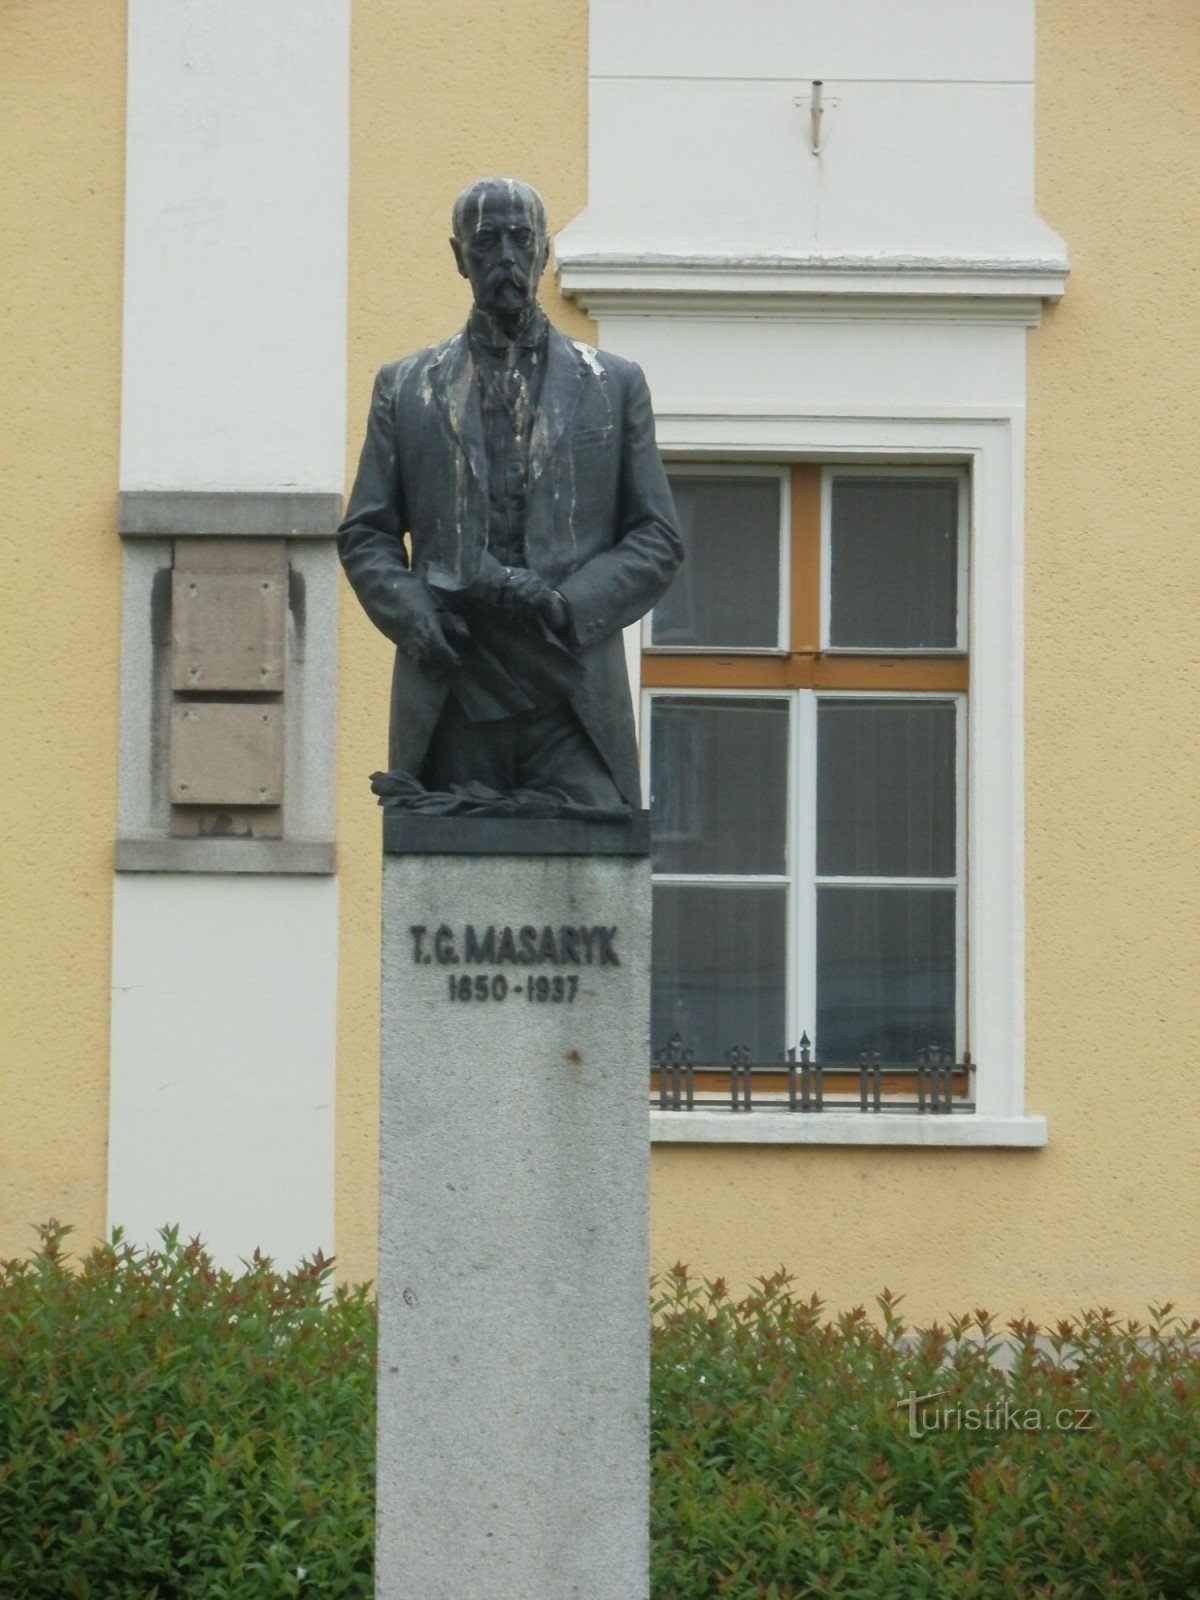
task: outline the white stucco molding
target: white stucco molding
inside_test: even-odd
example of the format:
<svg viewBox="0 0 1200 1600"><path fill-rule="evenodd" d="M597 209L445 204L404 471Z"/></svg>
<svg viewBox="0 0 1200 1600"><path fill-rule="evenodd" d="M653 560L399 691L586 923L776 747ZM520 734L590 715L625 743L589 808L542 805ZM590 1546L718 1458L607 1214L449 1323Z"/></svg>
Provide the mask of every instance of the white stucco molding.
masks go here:
<svg viewBox="0 0 1200 1600"><path fill-rule="evenodd" d="M900 1146L931 1148L1043 1148L1047 1142L1047 1121L1041 1115L991 1115L983 1113L940 1115L902 1113L823 1112L816 1114L706 1110L682 1112L650 1110L651 1141L657 1143L785 1145Z"/></svg>
<svg viewBox="0 0 1200 1600"><path fill-rule="evenodd" d="M734 256L599 252L573 249L560 237L555 255L562 291L594 316L631 315L729 317L880 318L1006 322L1037 326L1044 302L1061 299L1070 267L1065 252L1030 258L896 255L783 255Z"/></svg>
<svg viewBox="0 0 1200 1600"><path fill-rule="evenodd" d="M1023 648L1023 409L960 404L938 411L914 394L909 403L869 401L816 414L730 399L721 411L670 409L657 413L658 442L668 458L962 463L970 468L973 554L969 598L972 633L971 691L968 707L968 986L972 1055L978 1064L975 1111L950 1116L744 1113L651 1111L651 1137L660 1142L886 1144L1041 1147L1047 1139L1045 1118L1025 1108ZM987 339L979 329L959 353L963 382L986 390L990 348L994 387L1023 375L1019 331L1012 329ZM656 339L652 324L631 319L616 328L620 347L642 360L668 390L685 388L696 374L687 369L671 380L671 347L680 338ZM870 351L899 340L904 368L941 390L953 386L955 377L944 351L934 349L921 373L912 364L911 340L893 327L891 340L870 339ZM801 344L783 363L803 374L803 329L792 329ZM766 335L787 345L787 332L775 326ZM838 330L837 346L850 360L852 348ZM944 333L957 346L967 330ZM884 371L865 372L868 383Z"/></svg>

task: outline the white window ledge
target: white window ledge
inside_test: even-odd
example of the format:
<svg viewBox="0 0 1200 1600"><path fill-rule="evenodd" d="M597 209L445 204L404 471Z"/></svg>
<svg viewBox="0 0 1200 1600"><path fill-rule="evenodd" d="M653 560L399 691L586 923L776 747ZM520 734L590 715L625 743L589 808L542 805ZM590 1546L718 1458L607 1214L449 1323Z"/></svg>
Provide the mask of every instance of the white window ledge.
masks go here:
<svg viewBox="0 0 1200 1600"><path fill-rule="evenodd" d="M650 1109L650 1131L652 1143L792 1145L801 1144L878 1146L1042 1148L1047 1144L1047 1123L1041 1115L1006 1116L984 1113L931 1114L836 1112L809 1113L700 1110L691 1112Z"/></svg>

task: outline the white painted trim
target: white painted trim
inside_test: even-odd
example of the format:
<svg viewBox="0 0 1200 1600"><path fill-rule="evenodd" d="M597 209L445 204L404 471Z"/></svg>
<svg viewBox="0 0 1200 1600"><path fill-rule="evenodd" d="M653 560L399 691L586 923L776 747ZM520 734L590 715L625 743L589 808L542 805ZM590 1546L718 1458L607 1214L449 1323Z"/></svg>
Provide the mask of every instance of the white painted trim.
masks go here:
<svg viewBox="0 0 1200 1600"><path fill-rule="evenodd" d="M258 1246L285 1267L334 1244L334 1125L338 892L332 876L122 874L114 881L107 1224L124 1227L137 1243L149 1243L163 1224L179 1223L186 1234L199 1233L221 1264L232 1268Z"/></svg>
<svg viewBox="0 0 1200 1600"><path fill-rule="evenodd" d="M341 492L344 480L349 136L350 0L259 0L248 6L221 0L129 0L127 80L123 353L120 486L125 490Z"/></svg>
<svg viewBox="0 0 1200 1600"><path fill-rule="evenodd" d="M875 1113L825 1111L807 1114L787 1112L740 1112L709 1110L678 1112L650 1109L650 1135L652 1143L782 1145L901 1146L932 1148L1007 1147L1037 1149L1047 1145L1047 1119L1038 1115Z"/></svg>
<svg viewBox="0 0 1200 1600"><path fill-rule="evenodd" d="M965 464L971 496L970 633L973 645L967 731L966 982L970 1045L977 1068L977 1113L945 1119L956 1124L978 1119L996 1134L996 1142L1035 1142L1023 1134L1001 1137L1013 1117L1024 1125L1024 981L1023 842L1024 812L1023 711L1023 411L976 407L950 415L870 414L865 407L861 415L764 414L760 408L709 415L675 413L658 416L659 442L666 452L734 457Z"/></svg>
<svg viewBox="0 0 1200 1600"><path fill-rule="evenodd" d="M956 903L955 938L956 960L955 1004L956 1026L956 1060L964 1060L964 1052L971 1049L970 986L968 980L968 912L971 890L970 867L970 845L967 822L970 773L967 762L969 693L954 696L955 710L955 834Z"/></svg>
<svg viewBox="0 0 1200 1600"><path fill-rule="evenodd" d="M636 738L640 741L642 734L641 711L641 666L643 621L636 621L623 628L622 638ZM647 793L643 787L642 800L646 803Z"/></svg>
<svg viewBox="0 0 1200 1600"><path fill-rule="evenodd" d="M822 78L830 85L881 79L920 86L931 82L1030 83L1035 61L1034 6L1027 0L912 0L903 5L881 4L876 0L758 0L742 7L721 0L595 0L589 7L591 79L684 77L708 84L721 79L775 80L807 90L810 80Z"/></svg>
<svg viewBox="0 0 1200 1600"><path fill-rule="evenodd" d="M1037 326L1044 302L1062 298L1069 267L1066 255L1029 259L896 256L700 256L575 252L562 237L555 247L561 292L577 301L592 316L639 314L669 316L811 318L997 322Z"/></svg>
<svg viewBox="0 0 1200 1600"><path fill-rule="evenodd" d="M790 880L786 874L764 874L654 873L654 885L675 886L694 886L739 888L786 887Z"/></svg>
<svg viewBox="0 0 1200 1600"><path fill-rule="evenodd" d="M791 691L796 695L792 719L794 731L790 785L794 835L789 835L789 861L792 871L792 971L789 976L790 1025L786 1045L797 1044L804 1033L812 1044L816 1037L817 901L816 860L818 798L816 760L817 738L817 699L813 691ZM799 959L801 951L807 953L807 959Z"/></svg>

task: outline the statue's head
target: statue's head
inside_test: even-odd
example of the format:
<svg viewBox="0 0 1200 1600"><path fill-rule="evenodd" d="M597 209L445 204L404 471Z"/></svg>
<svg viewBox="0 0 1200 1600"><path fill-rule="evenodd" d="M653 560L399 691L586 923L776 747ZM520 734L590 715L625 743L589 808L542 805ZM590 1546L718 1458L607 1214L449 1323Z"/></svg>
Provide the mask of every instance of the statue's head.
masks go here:
<svg viewBox="0 0 1200 1600"><path fill-rule="evenodd" d="M492 177L475 183L459 195L453 206L451 246L461 275L470 281L476 305L507 329L519 326L536 300L537 288L549 255L545 208L538 192L518 180Z"/></svg>

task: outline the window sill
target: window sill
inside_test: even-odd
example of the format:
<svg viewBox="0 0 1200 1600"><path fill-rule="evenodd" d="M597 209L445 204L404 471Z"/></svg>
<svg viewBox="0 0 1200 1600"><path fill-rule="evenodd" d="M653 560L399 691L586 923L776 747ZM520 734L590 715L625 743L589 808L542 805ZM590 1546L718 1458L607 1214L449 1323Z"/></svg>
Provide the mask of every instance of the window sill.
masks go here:
<svg viewBox="0 0 1200 1600"><path fill-rule="evenodd" d="M823 1111L819 1113L702 1111L666 1111L650 1109L650 1136L653 1143L789 1145L801 1144L878 1146L1042 1148L1048 1143L1046 1119L1039 1115L1005 1116L982 1113L954 1113L947 1115Z"/></svg>

